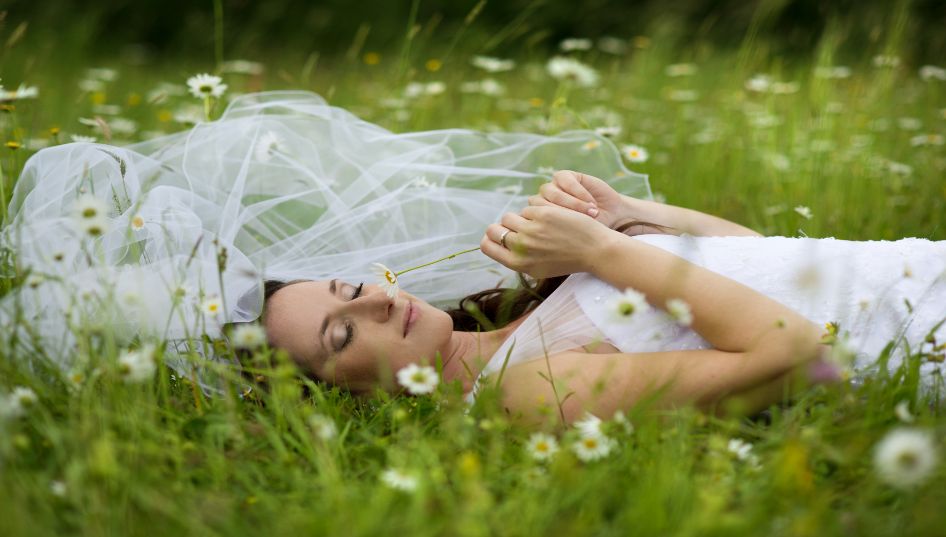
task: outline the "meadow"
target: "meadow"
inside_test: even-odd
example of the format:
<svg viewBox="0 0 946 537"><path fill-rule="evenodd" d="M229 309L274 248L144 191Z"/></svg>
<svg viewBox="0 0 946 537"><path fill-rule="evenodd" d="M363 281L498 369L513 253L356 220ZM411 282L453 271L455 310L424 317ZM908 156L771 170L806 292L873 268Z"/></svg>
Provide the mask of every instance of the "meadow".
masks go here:
<svg viewBox="0 0 946 537"><path fill-rule="evenodd" d="M3 535L197 535L304 534L388 535L942 535L946 522L946 465L943 460L946 419L942 406L918 393L916 370L923 361L944 361L942 341L919 347L897 373L869 378L863 384L813 389L754 418L713 416L687 408L659 412L642 405L603 425L613 449L594 461L574 449L580 434L570 427L537 449L535 432L510 423L495 400L484 396L469 412L456 386L441 386L428 396L392 396L381 393L362 399L299 380L285 363L260 370L270 388L246 394L237 373L228 392L211 397L163 366L139 380L120 364L123 350L106 345L88 351L94 363L89 375L75 379L53 370L24 367L20 350L0 347L0 524ZM545 50L494 49L491 60L478 59L475 47L406 39L402 46L377 50L356 41L345 55L290 54L274 58L138 61L131 56L85 62L70 51L68 64L51 60L31 63L15 35L4 36L0 122L3 209L26 158L46 146L84 140L123 145L187 128L204 119L203 101L188 93L186 79L203 71L219 74L229 87L210 112L217 118L228 100L238 93L275 89L308 89L368 120L399 132L455 127L548 133L577 128L599 129L623 149L629 168L648 174L656 198L725 217L770 235L872 240L917 237L946 240L946 65L915 64L902 50L907 35L896 19L871 49L846 49L839 33L827 32L817 48L799 57L774 56L762 35L748 35L739 49L721 49L660 32L619 38L578 36ZM903 426L933 440L929 451L905 452L894 475L874 458L883 439ZM30 283L15 270L16 251L4 253L4 294ZM932 468L910 480L917 458L930 457ZM580 61L569 70L548 62L557 56Z"/></svg>

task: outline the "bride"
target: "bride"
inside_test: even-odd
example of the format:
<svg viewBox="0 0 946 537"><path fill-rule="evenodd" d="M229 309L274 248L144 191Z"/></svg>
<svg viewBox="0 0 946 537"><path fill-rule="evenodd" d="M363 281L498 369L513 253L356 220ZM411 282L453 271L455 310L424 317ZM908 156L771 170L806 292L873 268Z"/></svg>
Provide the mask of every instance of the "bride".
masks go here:
<svg viewBox="0 0 946 537"><path fill-rule="evenodd" d="M404 291L391 298L380 285L338 281L269 282L264 318L271 344L287 351L306 375L357 391L372 389L392 372L418 361L441 360L443 380L460 380L473 397L475 381L489 374L501 377L501 400L508 411L528 421L540 421L552 412L571 422L587 412L608 416L659 390L659 404L693 403L707 408L727 397L740 397L743 411L759 411L783 397L797 372L816 383L840 380L831 358L839 353L827 343L838 343L817 321L825 320L846 329L844 346L856 346L864 369L907 322L914 322L905 339L919 341L937 331L946 315L946 245L914 239L888 243L766 238L742 226L695 211L622 196L598 178L572 171L559 171L520 213L506 213L499 224L490 224L479 245L484 254L510 268L541 278L570 275L537 309L520 314L502 327L484 331L458 330L465 319L462 308L447 313ZM902 264L881 262L883 256L903 256L912 261L930 261L930 269L904 277ZM855 290L863 292L882 284L892 296L872 305L851 301ZM684 248L717 258L709 262L719 273L684 259ZM690 229L689 237L628 234L653 229L671 232ZM914 311L897 313L890 302L902 299L907 292ZM792 281L791 261L806 263L814 272L799 272ZM810 294L829 277L837 287ZM866 269L859 282L853 282L851 269ZM784 299L808 313L807 317L775 299ZM915 296L914 279L929 288ZM823 244L827 252L805 251L815 244ZM676 315L651 311L647 303ZM691 235L720 236L705 241ZM769 271L768 281L757 276Z"/></svg>
<svg viewBox="0 0 946 537"><path fill-rule="evenodd" d="M943 337L946 244L918 239L872 242L757 237L753 231L708 215L653 202L646 177L627 170L610 140L585 130L549 136L450 130L394 134L302 92L268 92L235 98L221 119L184 132L124 148L84 143L48 148L31 157L15 187L1 245L14 253L14 270L26 283L0 301L0 318L13 356L34 365L54 362L65 372L94 367L96 349L164 341L163 361L211 389L210 362L222 359L204 342L221 337L226 324L262 321L271 344L286 351L307 375L357 391L391 386L392 374L409 363L441 363L443 379L460 381L473 399L481 382L498 380L505 407L534 420L556 406L567 421L588 410L603 416L659 389L661 403L707 405L737 394L755 411L776 400L797 370L825 381L838 353L853 356L855 375L865 375L885 349L888 370L903 362L919 369L928 386L938 377L936 361L904 360L917 354L933 357ZM464 254L402 277L403 290L391 298L370 276L373 261L406 268L478 243L483 254ZM538 288L504 292L518 270L540 279ZM440 310L465 295L462 308Z"/></svg>

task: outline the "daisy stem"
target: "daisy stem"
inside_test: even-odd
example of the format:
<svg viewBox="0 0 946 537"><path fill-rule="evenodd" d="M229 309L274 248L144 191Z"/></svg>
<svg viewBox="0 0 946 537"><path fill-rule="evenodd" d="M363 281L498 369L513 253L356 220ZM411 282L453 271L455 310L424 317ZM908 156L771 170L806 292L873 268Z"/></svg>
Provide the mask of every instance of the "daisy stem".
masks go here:
<svg viewBox="0 0 946 537"><path fill-rule="evenodd" d="M459 255L479 250L481 248L474 248L465 250L451 254L433 261L400 271L395 273L395 276L400 276L405 273L428 266L446 260L451 259Z"/></svg>
<svg viewBox="0 0 946 537"><path fill-rule="evenodd" d="M204 97L204 113L206 121L211 121L211 97L209 94Z"/></svg>

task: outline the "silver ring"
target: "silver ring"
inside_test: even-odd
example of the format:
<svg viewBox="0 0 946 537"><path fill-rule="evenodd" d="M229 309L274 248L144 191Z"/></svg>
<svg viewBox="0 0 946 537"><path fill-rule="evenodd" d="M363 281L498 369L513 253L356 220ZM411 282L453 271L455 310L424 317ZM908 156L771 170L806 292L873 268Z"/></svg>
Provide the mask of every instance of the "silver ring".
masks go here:
<svg viewBox="0 0 946 537"><path fill-rule="evenodd" d="M507 235L512 230L506 229L501 235L499 243L505 248L508 248L505 243L505 239Z"/></svg>

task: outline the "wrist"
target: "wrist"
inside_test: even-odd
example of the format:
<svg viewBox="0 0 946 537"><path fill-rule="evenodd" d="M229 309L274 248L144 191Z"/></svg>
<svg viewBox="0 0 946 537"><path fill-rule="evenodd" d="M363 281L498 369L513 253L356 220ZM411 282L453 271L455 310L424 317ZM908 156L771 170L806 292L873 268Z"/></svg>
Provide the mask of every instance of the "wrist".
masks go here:
<svg viewBox="0 0 946 537"><path fill-rule="evenodd" d="M600 270L604 267L602 265L612 262L620 250L622 241L628 238L626 235L605 227L601 225L601 233L599 237L590 244L589 251L581 257L583 264L581 271L601 276Z"/></svg>

